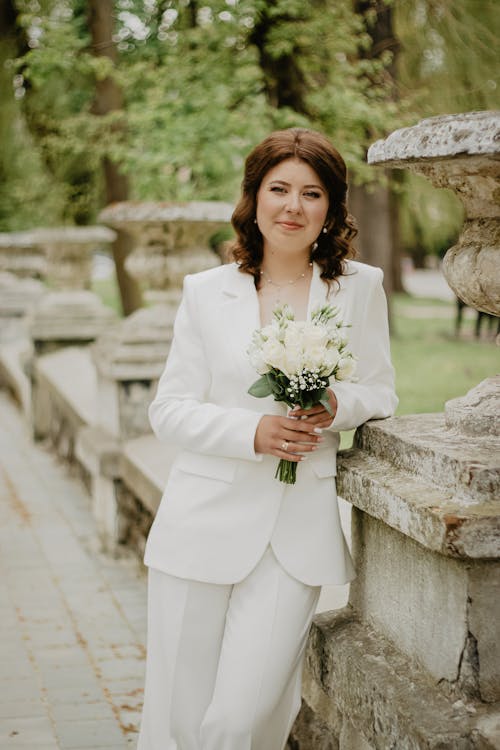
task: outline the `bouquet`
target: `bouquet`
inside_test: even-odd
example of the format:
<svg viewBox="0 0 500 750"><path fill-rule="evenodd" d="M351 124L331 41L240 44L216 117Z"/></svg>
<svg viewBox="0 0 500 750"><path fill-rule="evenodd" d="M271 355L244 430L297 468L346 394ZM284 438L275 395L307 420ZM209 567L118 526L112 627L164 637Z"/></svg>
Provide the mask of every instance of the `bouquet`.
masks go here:
<svg viewBox="0 0 500 750"><path fill-rule="evenodd" d="M273 395L275 400L285 403L290 407L298 405L303 409L308 409L320 403L333 416L327 393L327 389L332 380L338 381L352 379L355 369L355 358L347 349L347 338L343 330L347 327L338 317L338 308L327 305L317 308L312 314L310 321L295 321L293 311L287 304L274 310L272 323L255 331L247 352L252 364L261 376L248 390L251 395L261 398ZM297 462L280 459L275 477L286 484L295 484L296 478Z"/></svg>

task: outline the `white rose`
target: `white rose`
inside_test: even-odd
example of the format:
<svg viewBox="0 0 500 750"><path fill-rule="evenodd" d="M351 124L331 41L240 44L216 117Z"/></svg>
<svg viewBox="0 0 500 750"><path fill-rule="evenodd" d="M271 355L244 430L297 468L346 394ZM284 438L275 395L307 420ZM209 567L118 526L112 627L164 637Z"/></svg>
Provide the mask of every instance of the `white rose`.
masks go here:
<svg viewBox="0 0 500 750"><path fill-rule="evenodd" d="M339 353L336 348L326 349L323 359L323 364L320 370L322 375L330 375L337 366L341 358Z"/></svg>
<svg viewBox="0 0 500 750"><path fill-rule="evenodd" d="M336 380L347 380L353 377L356 367L356 363L352 355L348 355L341 358L339 362L338 369L336 375Z"/></svg>
<svg viewBox="0 0 500 750"><path fill-rule="evenodd" d="M278 339L278 329L276 325L270 324L260 329L259 334L264 342L269 339Z"/></svg>
<svg viewBox="0 0 500 750"><path fill-rule="evenodd" d="M303 357L301 349L298 347L286 347L284 364L282 370L289 377L302 372L304 366L303 361Z"/></svg>
<svg viewBox="0 0 500 750"><path fill-rule="evenodd" d="M287 348L293 348L297 349L301 348L302 344L302 327L300 323L290 322L287 326L285 330L284 339L284 343Z"/></svg>
<svg viewBox="0 0 500 750"><path fill-rule="evenodd" d="M321 346L316 346L311 348L308 347L304 354L304 367L310 370L318 369L322 369L325 358L326 352L325 348Z"/></svg>
<svg viewBox="0 0 500 750"><path fill-rule="evenodd" d="M248 350L248 353L250 362L258 374L262 375L268 372L269 368L264 359L262 355L262 350L261 345L252 342Z"/></svg>
<svg viewBox="0 0 500 750"><path fill-rule="evenodd" d="M329 337L328 330L323 326L315 325L311 323L307 323L304 327L303 332L303 344L306 351L308 351L318 347L326 347Z"/></svg>
<svg viewBox="0 0 500 750"><path fill-rule="evenodd" d="M285 363L285 350L282 344L275 339L271 338L263 344L262 351L262 358L267 364L280 370L283 370Z"/></svg>

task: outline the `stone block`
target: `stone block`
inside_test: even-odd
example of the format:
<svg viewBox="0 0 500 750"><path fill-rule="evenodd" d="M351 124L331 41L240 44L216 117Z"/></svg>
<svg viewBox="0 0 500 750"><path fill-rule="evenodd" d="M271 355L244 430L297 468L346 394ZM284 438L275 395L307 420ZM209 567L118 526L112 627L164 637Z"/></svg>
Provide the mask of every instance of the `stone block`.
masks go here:
<svg viewBox="0 0 500 750"><path fill-rule="evenodd" d="M467 613L468 571L459 561L447 559L437 553L429 550L367 514L354 509L352 523L352 543L356 561L357 577L351 584L350 602L359 613L403 651L431 673L437 680L445 680L451 683L457 680L468 631Z"/></svg>
<svg viewBox="0 0 500 750"><path fill-rule="evenodd" d="M425 748L437 750L472 750L478 748L496 748L486 736L485 727L492 734L499 712L494 706L488 714L465 701L446 696L428 672L415 669L415 664L366 623L362 623L354 611L349 607L334 614L324 613L315 617L308 645L303 695L305 707L299 715L296 726L300 726L303 710L310 727L309 738L317 731L338 738L340 750L366 749L375 750L421 750ZM306 741L297 748L307 750L315 746ZM313 715L307 719L308 706L313 708ZM324 693L319 699L318 691ZM351 744L358 740L358 746Z"/></svg>

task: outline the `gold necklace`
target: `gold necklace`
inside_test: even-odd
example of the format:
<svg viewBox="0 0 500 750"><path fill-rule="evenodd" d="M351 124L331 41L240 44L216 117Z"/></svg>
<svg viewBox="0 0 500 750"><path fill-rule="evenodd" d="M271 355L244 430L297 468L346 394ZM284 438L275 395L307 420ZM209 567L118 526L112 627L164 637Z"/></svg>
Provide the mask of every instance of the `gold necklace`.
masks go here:
<svg viewBox="0 0 500 750"><path fill-rule="evenodd" d="M288 286L293 286L303 278L305 278L308 269L312 267L312 262L309 262L308 267L305 271L298 275L295 279L287 280L280 284L274 281L268 276L266 274L263 269L260 269L260 273L266 282L276 288L280 291Z"/></svg>

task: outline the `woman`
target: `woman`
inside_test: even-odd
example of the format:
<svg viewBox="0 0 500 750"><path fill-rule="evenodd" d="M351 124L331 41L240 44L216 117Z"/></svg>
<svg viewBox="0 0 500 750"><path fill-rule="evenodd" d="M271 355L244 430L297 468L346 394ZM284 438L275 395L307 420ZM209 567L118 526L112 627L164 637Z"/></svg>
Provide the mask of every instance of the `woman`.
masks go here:
<svg viewBox="0 0 500 750"><path fill-rule="evenodd" d="M351 429L369 419L390 416L397 403L390 360L386 306L380 270L350 260L355 229L346 209L346 167L340 155L326 138L313 131L295 128L270 134L247 158L241 199L231 219L237 236L234 248L235 263L186 277L169 357L150 411L151 424L160 441L174 441L180 448L147 543L145 561L149 568L148 656L144 707L139 750L282 750L300 706L302 663L307 636L322 584L343 584L353 578L353 568L340 526L334 479L339 430ZM297 319L306 319L317 303L338 305L341 318L348 324L349 348L358 357L356 382L334 383L328 392L333 418L323 406L290 412L272 399L255 399L246 392L257 376L246 356L253 330L270 321L275 304L290 303ZM280 458L299 462L296 485L284 485L273 477Z"/></svg>

